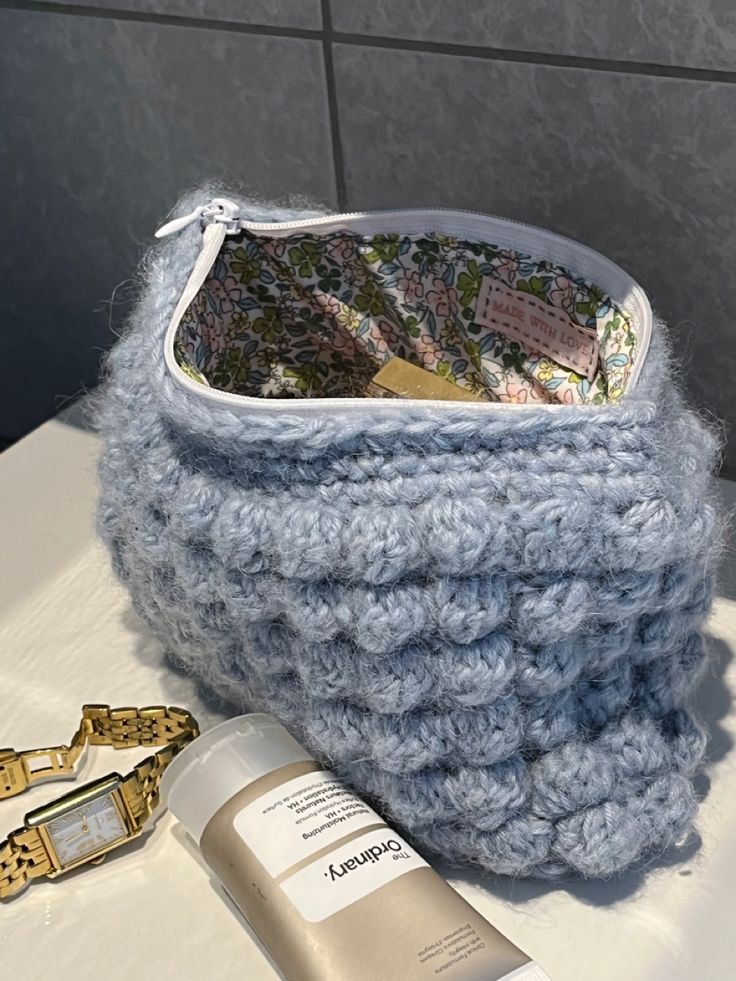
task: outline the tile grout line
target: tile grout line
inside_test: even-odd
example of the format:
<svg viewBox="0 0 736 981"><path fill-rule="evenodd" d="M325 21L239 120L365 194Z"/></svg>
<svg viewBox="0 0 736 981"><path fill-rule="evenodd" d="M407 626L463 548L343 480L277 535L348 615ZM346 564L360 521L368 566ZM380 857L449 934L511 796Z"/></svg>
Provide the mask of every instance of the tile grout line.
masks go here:
<svg viewBox="0 0 736 981"><path fill-rule="evenodd" d="M445 42L421 41L403 38L349 34L333 32L334 42L356 47L365 47L477 59L481 60L525 64L620 74L652 76L667 79L710 81L729 84L736 84L736 71L663 65L652 63L550 53L488 47Z"/></svg>
<svg viewBox="0 0 736 981"><path fill-rule="evenodd" d="M316 27L312 29L239 22L181 15L173 15L142 11L133 11L112 7L99 7L92 5L62 3L51 0L0 0L0 9L20 10L33 13L44 12L67 16L77 16L98 19L151 24L213 31L279 38L294 38L318 41L322 41L322 31Z"/></svg>
<svg viewBox="0 0 736 981"><path fill-rule="evenodd" d="M470 58L494 62L504 62L622 74L658 77L664 79L736 84L736 70L726 70L663 65L651 63L477 46L446 42L439 42L346 33L331 30L329 36L332 45L339 43L349 46ZM113 7L99 7L40 0L0 0L0 10L7 9L133 22L279 38L297 38L325 43L326 32L316 29L263 25L196 17L121 10Z"/></svg>
<svg viewBox="0 0 736 981"><path fill-rule="evenodd" d="M338 211L347 211L347 190L339 114L333 54L332 27L330 0L320 0L322 20L322 45L326 84L326 89L334 173Z"/></svg>

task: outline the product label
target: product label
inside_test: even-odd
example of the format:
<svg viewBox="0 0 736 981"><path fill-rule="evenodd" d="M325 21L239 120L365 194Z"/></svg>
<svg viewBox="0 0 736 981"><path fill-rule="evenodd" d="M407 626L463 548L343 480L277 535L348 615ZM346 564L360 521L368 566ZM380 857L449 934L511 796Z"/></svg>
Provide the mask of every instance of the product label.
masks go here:
<svg viewBox="0 0 736 981"><path fill-rule="evenodd" d="M321 921L373 892L387 883L410 871L427 866L426 862L398 835L388 827L359 836L305 867L281 882L281 888L306 920L313 922Z"/></svg>
<svg viewBox="0 0 736 981"><path fill-rule="evenodd" d="M271 876L275 877L325 847L362 828L384 822L375 812L340 783L335 775L324 772L310 772L286 782L261 796L241 810L234 819L234 829L259 859Z"/></svg>
<svg viewBox="0 0 736 981"><path fill-rule="evenodd" d="M599 351L599 343L596 333L571 321L568 316L531 294L509 288L485 276L481 284L474 319L478 324L494 328L508 337L516 340L527 349L536 350L592 382L597 371Z"/></svg>

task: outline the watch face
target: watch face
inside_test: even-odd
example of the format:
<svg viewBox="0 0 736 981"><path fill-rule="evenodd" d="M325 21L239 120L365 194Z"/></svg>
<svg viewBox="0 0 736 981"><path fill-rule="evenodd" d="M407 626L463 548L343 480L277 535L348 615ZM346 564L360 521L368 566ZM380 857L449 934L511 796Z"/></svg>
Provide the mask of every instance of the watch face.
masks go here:
<svg viewBox="0 0 736 981"><path fill-rule="evenodd" d="M127 832L111 794L107 794L62 815L47 824L46 827L59 860L64 867L75 863L113 843L127 837Z"/></svg>

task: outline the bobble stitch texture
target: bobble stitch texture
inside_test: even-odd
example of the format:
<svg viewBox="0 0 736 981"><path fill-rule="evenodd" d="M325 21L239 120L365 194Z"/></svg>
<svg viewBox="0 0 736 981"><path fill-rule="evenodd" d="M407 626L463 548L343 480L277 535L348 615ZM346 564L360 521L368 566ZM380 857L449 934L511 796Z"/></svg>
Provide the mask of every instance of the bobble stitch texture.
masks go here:
<svg viewBox="0 0 736 981"><path fill-rule="evenodd" d="M147 261L145 288L125 336L111 353L96 412L103 437L99 529L136 609L177 660L235 707L271 711L423 847L456 861L515 876L608 876L684 837L692 823L697 805L690 780L704 753L705 735L687 707L706 659L699 630L711 604L714 545L720 530L711 477L718 446L710 431L682 403L671 375L661 324L656 329L639 383L615 406L569 406L564 411L426 412L407 402L401 413L306 414L215 407L177 387L164 366L161 341L199 249L199 232L192 227L155 249ZM289 220L307 215L239 202L252 220Z"/></svg>

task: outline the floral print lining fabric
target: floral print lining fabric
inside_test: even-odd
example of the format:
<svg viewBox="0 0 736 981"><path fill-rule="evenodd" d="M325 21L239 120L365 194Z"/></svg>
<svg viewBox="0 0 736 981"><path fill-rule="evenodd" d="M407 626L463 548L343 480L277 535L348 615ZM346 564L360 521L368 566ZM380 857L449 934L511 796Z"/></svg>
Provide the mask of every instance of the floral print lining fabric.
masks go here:
<svg viewBox="0 0 736 981"><path fill-rule="evenodd" d="M348 233L265 238L246 233L225 242L210 275L182 319L176 341L177 361L185 372L203 384L242 395L285 398L362 396L374 373L393 356L399 356L491 401L586 403L616 402L623 393L636 356L637 342L629 317L593 284L548 261L484 243L464 241L438 234L362 236ZM489 275L515 290L527 292L568 315L572 321L597 331L600 345L600 367L592 382L496 331L473 322L481 280Z"/></svg>

